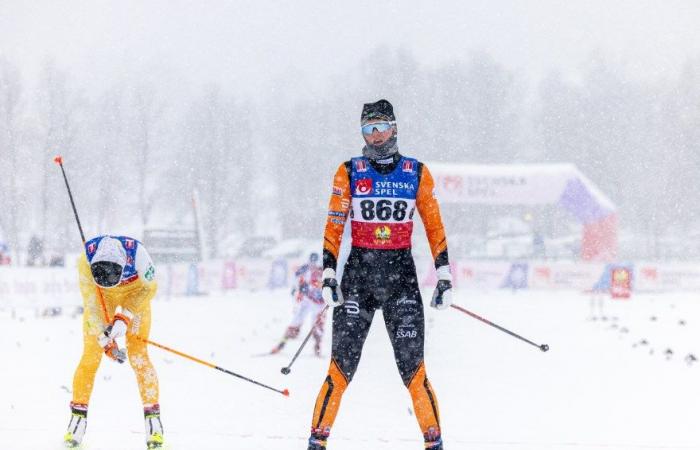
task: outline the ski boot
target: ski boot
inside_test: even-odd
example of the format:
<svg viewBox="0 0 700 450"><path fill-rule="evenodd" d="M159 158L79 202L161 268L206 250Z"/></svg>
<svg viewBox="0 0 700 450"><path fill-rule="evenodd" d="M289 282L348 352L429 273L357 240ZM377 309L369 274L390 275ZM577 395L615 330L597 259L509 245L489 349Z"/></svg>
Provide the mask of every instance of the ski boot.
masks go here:
<svg viewBox="0 0 700 450"><path fill-rule="evenodd" d="M148 449L162 449L164 445L163 429L160 414L159 404L144 407L145 428L147 439L146 444Z"/></svg>
<svg viewBox="0 0 700 450"><path fill-rule="evenodd" d="M314 441L310 440L309 443L307 450L326 450L326 446L325 445L320 443L320 442L324 442L325 444L325 441Z"/></svg>
<svg viewBox="0 0 700 450"><path fill-rule="evenodd" d="M426 433L424 433L425 445L425 450L443 450L443 443L439 429L434 427L430 427Z"/></svg>
<svg viewBox="0 0 700 450"><path fill-rule="evenodd" d="M273 355L277 354L285 347L286 343L286 339L283 339L281 342L270 351L270 354Z"/></svg>
<svg viewBox="0 0 700 450"><path fill-rule="evenodd" d="M87 421L87 405L74 403L72 401L70 405L71 409L71 418L64 437L64 448L79 448L86 431Z"/></svg>
<svg viewBox="0 0 700 450"><path fill-rule="evenodd" d="M330 427L325 430L319 428L317 429L312 429L311 435L309 439L309 444L307 450L326 450L326 446L328 437L330 433Z"/></svg>

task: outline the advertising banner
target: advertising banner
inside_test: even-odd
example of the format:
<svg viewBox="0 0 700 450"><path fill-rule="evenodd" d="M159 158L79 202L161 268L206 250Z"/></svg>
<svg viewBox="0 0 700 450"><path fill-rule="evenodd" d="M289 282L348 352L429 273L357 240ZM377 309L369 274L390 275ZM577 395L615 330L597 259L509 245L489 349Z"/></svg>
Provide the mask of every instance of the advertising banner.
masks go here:
<svg viewBox="0 0 700 450"><path fill-rule="evenodd" d="M674 264L670 263L665 264L653 263L638 263L636 267L634 282L634 290L644 292L673 291L693 291L700 290L700 264L684 264L678 263Z"/></svg>
<svg viewBox="0 0 700 450"><path fill-rule="evenodd" d="M53 306L81 305L82 301L78 286L78 275L76 270L61 267L53 268L29 268L5 266L0 266L0 307L17 307L21 306L32 307L38 307L49 303Z"/></svg>
<svg viewBox="0 0 700 450"><path fill-rule="evenodd" d="M531 289L553 289L586 290L591 290L603 273L605 268L605 264L599 263L554 262L532 262L530 265L530 280L529 284Z"/></svg>
<svg viewBox="0 0 700 450"><path fill-rule="evenodd" d="M700 291L700 264L658 263L612 263L527 261L519 262L459 260L452 263L453 286L458 289L513 289L573 290L612 293L625 297L640 292ZM294 273L303 261L279 259L274 260L256 259L246 259L235 261L209 261L197 264L166 264L158 266L156 274L159 285L158 298L166 299L177 296L221 295L233 289L257 290L287 288L296 282ZM82 302L78 286L77 272L75 268L28 268L7 266L0 268L0 308L14 307L79 306ZM417 260L418 277L422 288L433 289L437 280L432 260Z"/></svg>

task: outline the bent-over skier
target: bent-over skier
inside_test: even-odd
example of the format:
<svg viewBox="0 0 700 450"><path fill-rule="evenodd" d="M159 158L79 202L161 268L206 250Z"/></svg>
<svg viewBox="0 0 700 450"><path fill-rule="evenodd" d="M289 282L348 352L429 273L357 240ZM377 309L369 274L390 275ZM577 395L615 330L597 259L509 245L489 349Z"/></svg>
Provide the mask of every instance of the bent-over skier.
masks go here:
<svg viewBox="0 0 700 450"><path fill-rule="evenodd" d="M160 417L158 376L149 358L144 339L148 339L151 325L151 302L157 291L154 265L146 249L138 240L122 236L99 236L85 243L85 254L79 259L78 266L80 289L84 304L83 323L83 353L74 375L70 422L64 438L64 445L68 448L79 448L86 431L88 407L96 373L103 354L120 363L127 359L127 354L118 347L117 339L125 338L129 362L136 375L144 412L147 449L163 448L163 430ZM106 324L102 301L111 320Z"/></svg>

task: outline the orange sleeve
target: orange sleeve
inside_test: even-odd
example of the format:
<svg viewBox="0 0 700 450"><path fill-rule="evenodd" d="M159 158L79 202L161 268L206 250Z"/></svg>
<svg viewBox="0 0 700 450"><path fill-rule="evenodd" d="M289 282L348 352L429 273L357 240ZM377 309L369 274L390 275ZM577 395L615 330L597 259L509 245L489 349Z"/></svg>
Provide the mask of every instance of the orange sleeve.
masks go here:
<svg viewBox="0 0 700 450"><path fill-rule="evenodd" d="M350 183L349 176L345 162L338 167L333 180L332 192L330 198L327 218L324 235L324 255L327 251L337 260L339 253L345 224L350 207Z"/></svg>
<svg viewBox="0 0 700 450"><path fill-rule="evenodd" d="M432 255L436 263L440 254L446 255L447 243L444 227L442 221L438 202L434 194L434 181L432 176L427 167L423 163L416 201L416 206L424 224Z"/></svg>

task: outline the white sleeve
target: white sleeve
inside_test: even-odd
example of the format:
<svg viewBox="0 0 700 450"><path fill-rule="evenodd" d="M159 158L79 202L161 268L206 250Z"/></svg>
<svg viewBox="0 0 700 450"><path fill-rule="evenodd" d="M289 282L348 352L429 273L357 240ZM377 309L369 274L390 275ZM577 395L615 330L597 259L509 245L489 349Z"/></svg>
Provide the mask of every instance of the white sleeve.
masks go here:
<svg viewBox="0 0 700 450"><path fill-rule="evenodd" d="M151 283L156 280L155 275L155 267L151 258L149 254L143 245L138 245L136 250L135 263L135 267L140 279L147 283Z"/></svg>

